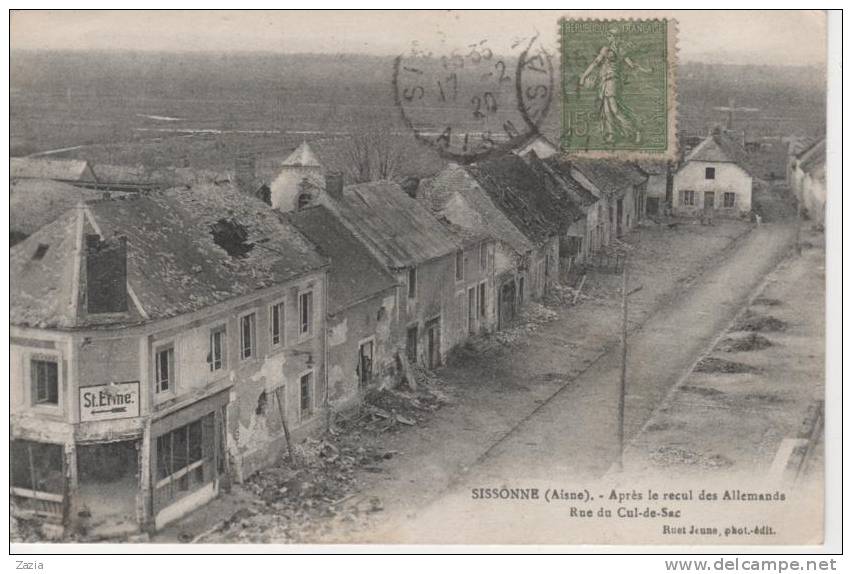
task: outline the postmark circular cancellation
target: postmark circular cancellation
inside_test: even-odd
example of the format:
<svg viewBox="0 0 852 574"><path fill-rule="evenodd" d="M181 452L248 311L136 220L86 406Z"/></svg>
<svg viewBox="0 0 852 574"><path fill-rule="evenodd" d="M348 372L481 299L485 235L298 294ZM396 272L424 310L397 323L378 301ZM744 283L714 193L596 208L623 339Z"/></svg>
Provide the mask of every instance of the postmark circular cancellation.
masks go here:
<svg viewBox="0 0 852 574"><path fill-rule="evenodd" d="M554 74L551 55L544 49L537 36L513 40L509 46L500 49L485 39L469 45L463 50L439 56L421 51L415 45L410 53L396 58L393 71L393 86L395 101L404 122L419 141L434 148L441 156L462 163L470 163L502 151L518 148L539 135L539 128L547 117L554 94Z"/></svg>

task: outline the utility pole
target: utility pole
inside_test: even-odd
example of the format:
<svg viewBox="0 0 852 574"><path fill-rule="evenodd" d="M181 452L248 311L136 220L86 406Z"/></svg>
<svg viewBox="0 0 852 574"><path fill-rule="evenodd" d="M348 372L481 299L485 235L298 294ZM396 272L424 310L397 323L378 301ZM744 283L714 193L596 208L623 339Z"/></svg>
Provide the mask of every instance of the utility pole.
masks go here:
<svg viewBox="0 0 852 574"><path fill-rule="evenodd" d="M802 216L802 205L801 198L795 194L795 191L793 191L794 198L796 199L797 208L796 221L796 251L797 255L801 255L802 251L801 238Z"/></svg>
<svg viewBox="0 0 852 574"><path fill-rule="evenodd" d="M624 437L624 420L626 385L627 361L627 335L628 329L627 325L628 313L628 259L625 257L622 269L622 323L621 342L622 350L617 419L618 429L617 428L618 448L618 452L616 465L619 472L623 471Z"/></svg>

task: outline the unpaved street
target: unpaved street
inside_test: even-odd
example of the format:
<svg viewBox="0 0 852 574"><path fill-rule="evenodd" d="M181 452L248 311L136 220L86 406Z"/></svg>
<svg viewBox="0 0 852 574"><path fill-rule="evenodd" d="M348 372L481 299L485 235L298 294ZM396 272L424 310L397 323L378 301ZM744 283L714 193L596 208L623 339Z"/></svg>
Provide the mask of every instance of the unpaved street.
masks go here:
<svg viewBox="0 0 852 574"><path fill-rule="evenodd" d="M489 543L522 542L511 505L485 505L471 501L470 488L477 486L497 486L548 481L583 481L605 474L616 456L616 411L621 352L616 344L575 377L567 379L527 417L495 440L470 468L453 478L451 488L421 512L404 516L386 516L375 532L359 540L391 540L399 542ZM726 327L754 290L789 249L796 234L793 225L778 223L758 227L688 288L662 307L630 338L629 368L625 431L627 438L635 435L669 390ZM549 530L547 541L561 542L558 528ZM560 360L547 367L554 373L560 372ZM543 532L537 531L529 536L542 542ZM565 361L568 365L570 352L565 351ZM475 537L467 538L466 533L475 533Z"/></svg>
<svg viewBox="0 0 852 574"><path fill-rule="evenodd" d="M469 485L490 486L512 485L527 480L583 481L603 474L611 464L615 449L615 399L620 367L620 275L596 273L589 278L578 305L552 303L550 310L534 304L531 309L549 317L543 324L523 324L498 334L503 344L487 338L459 351L438 374L452 402L413 426L371 436L361 433L367 447L396 454L368 472L356 472L353 495L346 508L370 508L379 499L381 511L335 513L310 528L311 537L327 542L416 541L465 541L463 535L472 521L492 519L498 524L506 522L505 506L492 516L484 506L469 506ZM671 388L727 324L754 288L787 250L796 233L791 225L770 224L755 228L747 223L730 221L707 227L684 222L674 228L650 225L627 238L631 260L631 288L642 287L630 299L629 324L631 328L626 430L628 438L636 432ZM204 538L204 542L254 541L287 542L302 539L289 520L265 509L265 503L246 496L241 486L157 535L156 541L191 539L238 512L237 526ZM507 527L486 540L518 542L519 529ZM558 530L548 535L530 531L530 540L549 540ZM422 537L428 532L446 533L447 539Z"/></svg>

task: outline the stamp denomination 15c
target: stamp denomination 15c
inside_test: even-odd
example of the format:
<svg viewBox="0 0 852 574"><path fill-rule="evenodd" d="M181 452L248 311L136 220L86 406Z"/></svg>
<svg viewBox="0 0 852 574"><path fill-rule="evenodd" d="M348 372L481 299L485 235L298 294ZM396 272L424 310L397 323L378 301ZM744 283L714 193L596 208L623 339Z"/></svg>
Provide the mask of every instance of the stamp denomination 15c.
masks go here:
<svg viewBox="0 0 852 574"><path fill-rule="evenodd" d="M562 151L569 154L616 157L633 157L640 156L673 157L676 149L676 107L674 77L676 24L666 19L645 20L579 20L563 19L560 23L560 33L562 64L562 128L560 142Z"/></svg>

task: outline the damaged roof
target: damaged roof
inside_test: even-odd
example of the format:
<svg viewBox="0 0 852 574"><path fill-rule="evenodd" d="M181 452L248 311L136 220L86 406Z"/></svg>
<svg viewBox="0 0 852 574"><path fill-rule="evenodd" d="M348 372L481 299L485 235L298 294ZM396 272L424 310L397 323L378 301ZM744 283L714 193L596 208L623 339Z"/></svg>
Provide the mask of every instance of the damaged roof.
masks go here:
<svg viewBox="0 0 852 574"><path fill-rule="evenodd" d="M540 169L557 184L560 190L564 195L563 199L574 203L579 209L583 210L599 201L598 197L588 188L571 175L571 164L557 156L552 156L544 160L531 156L530 161L534 169Z"/></svg>
<svg viewBox="0 0 852 574"><path fill-rule="evenodd" d="M564 200L550 189L542 174L533 169L521 158L513 154L507 154L470 165L467 169L498 208L522 233L534 243L538 244L563 231L574 221L583 217L582 211L576 206Z"/></svg>
<svg viewBox="0 0 852 574"><path fill-rule="evenodd" d="M320 252L331 261L328 289L329 313L334 314L360 301L395 287L397 282L383 266L325 206L319 205L287 214L288 220L317 247Z"/></svg>
<svg viewBox="0 0 852 574"><path fill-rule="evenodd" d="M387 267L398 269L408 267L453 253L460 247L455 239L426 208L408 195L395 182L381 181L344 186L342 198L333 198L326 194L327 205L358 238L362 240Z"/></svg>
<svg viewBox="0 0 852 574"><path fill-rule="evenodd" d="M641 169L631 162L606 159L580 158L572 158L570 163L594 184L600 190L609 194L619 195L623 193L629 188L641 184L647 180L647 175Z"/></svg>
<svg viewBox="0 0 852 574"><path fill-rule="evenodd" d="M534 245L493 202L487 193L465 167L453 163L432 179L422 182L418 191L419 201L435 213L439 218L458 226L503 242L520 255L532 250ZM460 197L471 209L471 213L452 204L455 197Z"/></svg>
<svg viewBox="0 0 852 574"><path fill-rule="evenodd" d="M191 190L183 189L81 203L10 250L11 294L11 323L49 328L72 328L103 324L103 319L87 316L81 304L82 296L73 297L84 287L79 280L86 234L95 234L108 241L123 235L127 240L127 286L133 302L131 313L112 322L119 324L166 318L190 312L284 282L326 266L327 262L306 239L261 201L241 194L230 188L211 185ZM36 254L41 245L48 246L40 259Z"/></svg>

